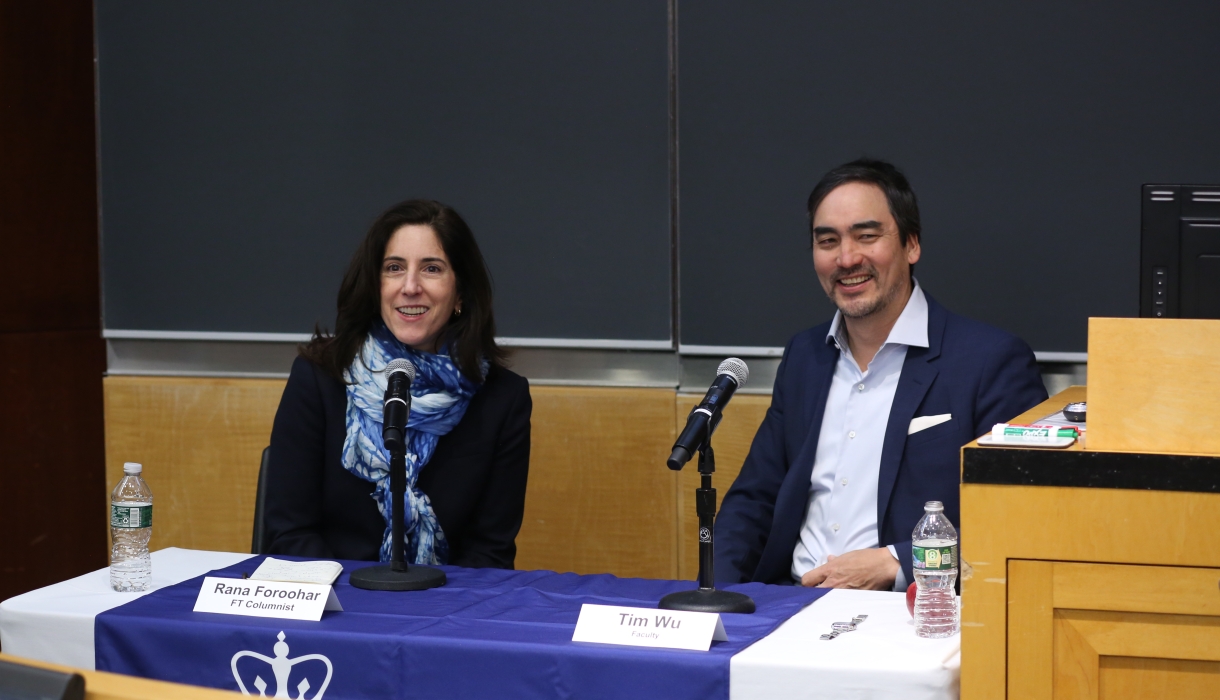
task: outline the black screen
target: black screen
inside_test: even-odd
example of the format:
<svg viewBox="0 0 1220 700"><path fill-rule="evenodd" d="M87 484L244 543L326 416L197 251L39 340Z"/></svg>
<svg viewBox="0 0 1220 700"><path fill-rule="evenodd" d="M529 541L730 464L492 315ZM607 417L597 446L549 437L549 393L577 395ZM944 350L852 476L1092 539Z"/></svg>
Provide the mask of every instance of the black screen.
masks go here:
<svg viewBox="0 0 1220 700"><path fill-rule="evenodd" d="M1018 333L1038 351L1086 351L1088 316L1137 316L1139 311L1140 189L1144 182L1220 182L1220 94L1213 73L1220 65L1220 3L1198 1L1159 3L832 3L789 1L754 3L704 0L680 3L682 343L781 346L793 332L830 318L833 312L813 274L805 200L819 177L835 165L866 155L890 160L903 168L919 198L924 234L916 275L926 292L954 311ZM729 278L689 273L693 270L727 270Z"/></svg>
<svg viewBox="0 0 1220 700"><path fill-rule="evenodd" d="M395 202L414 197L436 198L455 207L473 228L494 276L499 334L509 336L667 340L671 337L667 13L665 3L470 2L454 3L175 0L171 2L97 1L105 327L115 329L301 333L332 322L339 280L358 241L378 214Z"/></svg>

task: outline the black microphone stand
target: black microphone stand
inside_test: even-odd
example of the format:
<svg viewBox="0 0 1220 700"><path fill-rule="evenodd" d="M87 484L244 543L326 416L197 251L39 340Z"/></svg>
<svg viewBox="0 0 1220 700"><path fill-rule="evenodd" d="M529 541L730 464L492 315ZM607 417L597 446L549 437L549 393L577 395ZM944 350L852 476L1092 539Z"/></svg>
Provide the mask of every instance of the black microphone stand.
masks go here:
<svg viewBox="0 0 1220 700"><path fill-rule="evenodd" d="M699 523L699 560L698 589L672 593L662 598L658 607L662 609L702 612L714 612L753 613L756 609L754 601L746 595L735 592L716 590L714 582L714 522L716 511L716 491L712 486L712 475L715 470L714 454L710 442L710 435L715 426L709 426L709 436L699 448L698 470L701 476L701 486L696 491L696 511Z"/></svg>
<svg viewBox="0 0 1220 700"><path fill-rule="evenodd" d="M390 564L367 567L352 572L349 581L352 586L369 590L402 591L422 590L443 586L446 582L446 573L439 569L418 565L409 568L405 558L404 515L404 498L406 486L405 461L405 445L403 441L393 441L386 444L390 452L390 486L392 502L391 519L391 559Z"/></svg>

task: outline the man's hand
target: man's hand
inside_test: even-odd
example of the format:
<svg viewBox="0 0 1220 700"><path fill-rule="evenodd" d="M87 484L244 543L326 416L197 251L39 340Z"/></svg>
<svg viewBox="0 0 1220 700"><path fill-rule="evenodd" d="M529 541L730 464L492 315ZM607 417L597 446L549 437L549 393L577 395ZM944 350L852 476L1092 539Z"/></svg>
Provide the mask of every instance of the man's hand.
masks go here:
<svg viewBox="0 0 1220 700"><path fill-rule="evenodd" d="M826 564L817 567L805 573L801 580L801 585L834 588L881 590L890 590L893 586L900 565L887 547L850 551L838 556L830 555Z"/></svg>

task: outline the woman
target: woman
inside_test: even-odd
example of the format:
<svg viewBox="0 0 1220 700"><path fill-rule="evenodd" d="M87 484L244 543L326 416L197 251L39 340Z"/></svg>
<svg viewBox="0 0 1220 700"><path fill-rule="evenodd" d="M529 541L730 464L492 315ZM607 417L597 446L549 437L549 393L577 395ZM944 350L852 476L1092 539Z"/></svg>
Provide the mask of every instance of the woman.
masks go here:
<svg viewBox="0 0 1220 700"><path fill-rule="evenodd" d="M468 226L452 208L431 200L409 200L390 209L374 223L349 265L340 289L335 335L317 333L295 361L274 422L267 478L265 518L269 554L388 561L390 511L388 456L381 438L381 412L385 383L384 368L391 359L406 358L418 368L407 432L407 489L405 511L408 562L512 569L515 556L515 537L522 521L529 457L531 400L526 380L503 367L504 353L495 343L490 280L481 254Z"/></svg>

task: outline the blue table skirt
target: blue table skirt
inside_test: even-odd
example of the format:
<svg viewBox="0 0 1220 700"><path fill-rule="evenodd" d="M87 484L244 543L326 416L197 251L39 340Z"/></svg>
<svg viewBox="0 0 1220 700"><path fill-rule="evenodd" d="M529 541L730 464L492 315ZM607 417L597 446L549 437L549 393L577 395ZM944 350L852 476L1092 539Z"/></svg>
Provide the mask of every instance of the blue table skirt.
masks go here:
<svg viewBox="0 0 1220 700"><path fill-rule="evenodd" d="M667 700L729 698L729 659L826 592L822 589L747 584L728 587L753 597L759 610L753 614L722 614L729 641L714 642L709 652L642 648L571 642L582 603L654 608L662 595L695 587L691 582L618 578L613 576L445 567L449 582L442 588L413 592L371 592L349 586L349 572L370 564L347 561L335 589L345 611L324 613L320 623L192 612L203 576L160 590L97 616L94 629L97 669L236 691L239 676L249 695L334 700L365 698L663 698ZM259 556L209 575L236 578L254 571L263 558ZM278 673L268 664L277 657L297 663L277 662Z"/></svg>

